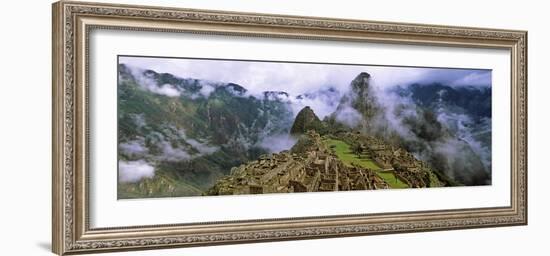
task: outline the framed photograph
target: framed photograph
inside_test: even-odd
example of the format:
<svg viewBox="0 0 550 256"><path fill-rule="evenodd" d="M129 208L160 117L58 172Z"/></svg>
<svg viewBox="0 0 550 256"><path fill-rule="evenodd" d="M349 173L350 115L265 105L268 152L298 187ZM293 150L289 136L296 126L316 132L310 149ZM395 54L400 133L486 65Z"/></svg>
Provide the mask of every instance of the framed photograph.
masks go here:
<svg viewBox="0 0 550 256"><path fill-rule="evenodd" d="M53 252L60 254L210 245L503 226L527 224L527 31L520 31L291 16L61 1L53 4Z"/></svg>

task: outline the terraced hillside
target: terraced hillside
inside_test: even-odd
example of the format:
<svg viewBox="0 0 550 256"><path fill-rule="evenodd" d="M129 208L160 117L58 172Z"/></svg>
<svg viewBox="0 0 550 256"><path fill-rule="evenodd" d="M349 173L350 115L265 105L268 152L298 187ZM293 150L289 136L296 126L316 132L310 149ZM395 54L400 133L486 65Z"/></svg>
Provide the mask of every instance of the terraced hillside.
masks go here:
<svg viewBox="0 0 550 256"><path fill-rule="evenodd" d="M391 188L408 188L409 186L405 183L400 180L390 171L384 170L379 166L376 163L368 154L362 152L359 154L354 153L349 145L345 142L341 140L335 139L325 139L324 143L328 145L334 152L343 163L350 167L356 165L368 169L374 170L377 176L381 177L385 182L389 184Z"/></svg>

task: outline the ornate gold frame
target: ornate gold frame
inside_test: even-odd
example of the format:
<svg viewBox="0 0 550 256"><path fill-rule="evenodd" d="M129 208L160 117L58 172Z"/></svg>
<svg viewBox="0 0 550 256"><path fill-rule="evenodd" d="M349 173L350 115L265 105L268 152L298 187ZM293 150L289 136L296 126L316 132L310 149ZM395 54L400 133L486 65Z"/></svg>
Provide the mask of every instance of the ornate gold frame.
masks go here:
<svg viewBox="0 0 550 256"><path fill-rule="evenodd" d="M60 1L53 5L53 176L53 251L59 255L76 253L207 245L345 236L487 227L527 224L527 31L518 31L351 20L198 10ZM511 146L511 205L507 207L371 214L225 222L135 227L121 227L105 229L90 229L88 221L88 195L87 191L88 159L88 32L97 28L252 36L408 44L507 49L511 51Z"/></svg>

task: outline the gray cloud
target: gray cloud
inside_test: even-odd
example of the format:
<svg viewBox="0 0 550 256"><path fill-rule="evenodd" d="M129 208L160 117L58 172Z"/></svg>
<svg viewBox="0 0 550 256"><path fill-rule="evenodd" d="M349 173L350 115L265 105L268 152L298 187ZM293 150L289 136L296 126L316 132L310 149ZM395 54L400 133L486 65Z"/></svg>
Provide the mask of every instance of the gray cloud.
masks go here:
<svg viewBox="0 0 550 256"><path fill-rule="evenodd" d="M258 146L264 149L265 149L271 153L278 153L284 150L288 150L289 149L297 142L296 138L287 133L285 134L277 134L265 137L258 143Z"/></svg>
<svg viewBox="0 0 550 256"><path fill-rule="evenodd" d="M184 129L179 129L172 125L163 125L163 133L157 132L152 132L150 140L162 153L155 157L159 160L170 161L175 162L188 160L205 155L211 154L219 150L219 146L211 146L206 143L201 142L195 139L189 138L186 134Z"/></svg>
<svg viewBox="0 0 550 256"><path fill-rule="evenodd" d="M186 141L189 144L198 151L199 151L200 155L206 155L211 154L219 150L220 148L216 146L210 146L206 144L200 142L194 139L187 138Z"/></svg>
<svg viewBox="0 0 550 256"><path fill-rule="evenodd" d="M421 83L431 83L436 82L444 84L451 86L470 86L477 87L490 86L492 82L491 70L468 70L446 69L433 69L428 72L421 78L416 82Z"/></svg>
<svg viewBox="0 0 550 256"><path fill-rule="evenodd" d="M120 160L118 164L119 164L119 170L118 174L120 182L125 183L134 183L139 181L145 178L151 178L154 176L155 170L153 166L147 162L143 160L133 161L124 161Z"/></svg>
<svg viewBox="0 0 550 256"><path fill-rule="evenodd" d="M464 85L479 86L490 85L491 80L490 71L480 70L401 67L345 65L294 63L287 63L240 61L209 60L143 57L120 57L120 63L141 69L149 69L163 73L169 73L184 78L192 78L216 82L235 83L244 87L253 95L260 95L265 91L284 91L294 96L317 90L323 87L331 86L342 92L347 91L351 80L361 72L367 72L376 78L375 84L379 87L385 87L405 84L413 81L425 83L438 82L459 86ZM177 90L169 85L161 85L159 90L156 86L154 92L170 96L177 94ZM211 92L211 88L206 88L204 93L206 96Z"/></svg>
<svg viewBox="0 0 550 256"><path fill-rule="evenodd" d="M143 74L144 68L134 66L130 66L130 70L133 76L142 89L149 91L156 94L163 95L170 97L180 97L181 93L180 89L173 85L169 84L164 84L160 85L155 82L155 80Z"/></svg>
<svg viewBox="0 0 550 256"><path fill-rule="evenodd" d="M382 90L399 85L407 85L413 83L431 83L438 82L453 86L485 86L491 84L491 72L484 70L402 67L317 64L237 61L188 59L136 57L120 57L120 62L138 70L150 69L162 73L169 73L182 78L201 79L201 87L200 94L193 97L208 97L215 89L218 83L237 83L248 90L247 94L237 96L247 96L251 95L261 98L264 91L283 91L288 93L289 97L283 100L290 102L291 109L295 115L305 106L310 106L321 119L335 111L340 96L348 91L350 82L361 72L368 72L375 79L371 81L375 90ZM170 96L179 96L182 92L170 85L153 85L149 79L138 76L144 84L143 86L154 93ZM327 95L321 97L296 99L296 96L323 90L331 87L339 94ZM351 114L345 121L353 121Z"/></svg>
<svg viewBox="0 0 550 256"><path fill-rule="evenodd" d="M158 158L162 160L175 162L180 161L187 160L191 159L191 156L185 149L178 146L173 146L172 143L164 140L159 142L157 145L158 146L162 149L162 153Z"/></svg>
<svg viewBox="0 0 550 256"><path fill-rule="evenodd" d="M148 153L148 149L145 145L145 141L142 137L137 139L125 142L123 142L119 144L119 148L123 154L130 156L142 156Z"/></svg>

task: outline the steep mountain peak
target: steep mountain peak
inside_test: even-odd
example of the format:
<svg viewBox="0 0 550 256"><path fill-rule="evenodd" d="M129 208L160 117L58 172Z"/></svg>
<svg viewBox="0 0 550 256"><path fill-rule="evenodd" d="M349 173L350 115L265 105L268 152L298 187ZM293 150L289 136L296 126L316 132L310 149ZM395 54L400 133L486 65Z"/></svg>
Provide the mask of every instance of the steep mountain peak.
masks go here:
<svg viewBox="0 0 550 256"><path fill-rule="evenodd" d="M368 79L372 76L368 73L366 72L362 72L358 74L355 79L361 78L364 79Z"/></svg>
<svg viewBox="0 0 550 256"><path fill-rule="evenodd" d="M370 85L370 81L371 75L366 72L362 72L356 76L351 82L352 90L360 95L364 94L365 91L369 89Z"/></svg>
<svg viewBox="0 0 550 256"><path fill-rule="evenodd" d="M313 130L319 132L321 132L324 128L323 124L314 112L308 105L300 111L296 117L290 132L292 134L304 134L309 130Z"/></svg>
<svg viewBox="0 0 550 256"><path fill-rule="evenodd" d="M371 88L370 83L371 75L365 72L361 72L350 82L350 91L342 97L333 115L337 121L348 125L354 127L359 125L364 126L368 124L374 117L380 113L381 107L372 88Z"/></svg>

